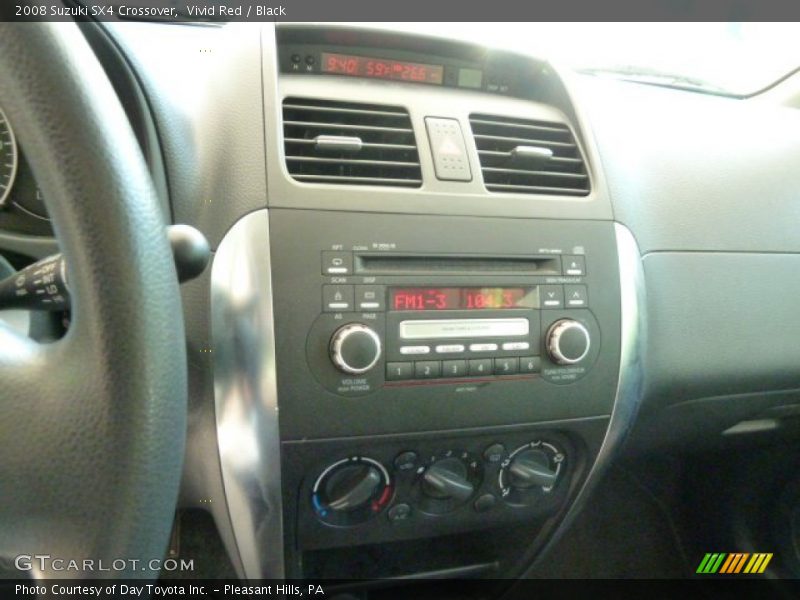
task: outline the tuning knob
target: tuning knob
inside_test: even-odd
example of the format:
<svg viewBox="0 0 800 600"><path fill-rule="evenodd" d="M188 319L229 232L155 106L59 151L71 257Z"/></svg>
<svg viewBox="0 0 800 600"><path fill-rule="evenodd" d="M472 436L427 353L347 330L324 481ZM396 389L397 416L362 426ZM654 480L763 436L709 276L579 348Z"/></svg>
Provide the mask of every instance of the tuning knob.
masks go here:
<svg viewBox="0 0 800 600"><path fill-rule="evenodd" d="M536 487L549 488L554 485L558 477L557 471L551 467L548 455L543 450L531 448L523 451L515 456L508 467L511 477L511 486L520 489L528 489Z"/></svg>
<svg viewBox="0 0 800 600"><path fill-rule="evenodd" d="M562 319L552 324L546 335L546 344L547 352L552 361L561 365L570 365L578 363L587 356L590 346L590 334L586 327L577 321L570 319Z"/></svg>
<svg viewBox="0 0 800 600"><path fill-rule="evenodd" d="M423 477L423 492L432 498L445 500L452 499L463 502L469 499L474 491L474 485L468 480L467 467L463 462L456 458L445 458L434 463L427 469Z"/></svg>
<svg viewBox="0 0 800 600"><path fill-rule="evenodd" d="M338 369L349 374L362 374L373 368L380 358L382 349L379 336L373 329L358 323L352 323L343 326L335 332L331 339L330 348L331 360Z"/></svg>

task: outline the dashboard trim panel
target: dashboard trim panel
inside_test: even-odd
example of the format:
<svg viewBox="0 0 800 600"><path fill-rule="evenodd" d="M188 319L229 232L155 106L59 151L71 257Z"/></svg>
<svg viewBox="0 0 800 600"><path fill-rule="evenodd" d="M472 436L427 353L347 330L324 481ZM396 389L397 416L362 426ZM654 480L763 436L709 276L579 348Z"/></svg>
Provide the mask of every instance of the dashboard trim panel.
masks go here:
<svg viewBox="0 0 800 600"><path fill-rule="evenodd" d="M593 491L621 448L625 439L634 425L643 396L644 380L644 351L646 346L647 326L645 310L646 304L646 291L642 259L638 245L631 231L621 223L614 223L617 242L620 283L621 315L621 332L620 365L616 396L607 432L591 470L569 509L540 553L531 568L546 559L548 552L566 532L580 512Z"/></svg>
<svg viewBox="0 0 800 600"><path fill-rule="evenodd" d="M268 211L260 210L249 214L238 221L221 241L212 266L211 285L211 309L214 362L214 389L217 433L223 483L237 550L242 562L243 575L247 578L283 578L284 572L281 471L275 357L275 349Z"/></svg>

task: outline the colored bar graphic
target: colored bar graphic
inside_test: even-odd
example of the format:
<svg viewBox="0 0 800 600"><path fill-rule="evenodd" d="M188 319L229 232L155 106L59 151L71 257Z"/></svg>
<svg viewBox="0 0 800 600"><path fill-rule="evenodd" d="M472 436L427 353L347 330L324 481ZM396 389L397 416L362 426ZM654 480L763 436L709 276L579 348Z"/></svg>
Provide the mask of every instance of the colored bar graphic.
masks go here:
<svg viewBox="0 0 800 600"><path fill-rule="evenodd" d="M701 574L737 574L741 573L748 574L760 574L765 572L767 566L773 557L773 553L706 553L700 564L697 568L696 573Z"/></svg>
<svg viewBox="0 0 800 600"><path fill-rule="evenodd" d="M707 553L698 568L696 572L706 574L712 574L716 573L726 556L726 553Z"/></svg>
<svg viewBox="0 0 800 600"><path fill-rule="evenodd" d="M764 573L767 566L773 557L773 553L767 553L760 555L764 557L763 560L758 567L757 571L753 571L759 573Z"/></svg>
<svg viewBox="0 0 800 600"><path fill-rule="evenodd" d="M723 564L720 570L720 573L727 573L732 563L734 563L737 556L736 554L729 554Z"/></svg>
<svg viewBox="0 0 800 600"><path fill-rule="evenodd" d="M732 566L730 572L735 573L739 573L743 567L746 561L749 556L749 553L744 553L739 555L739 558L735 566Z"/></svg>
<svg viewBox="0 0 800 600"><path fill-rule="evenodd" d="M697 569L695 573L706 573L705 569L707 565L707 564L710 560L711 554L707 552L704 557Z"/></svg>

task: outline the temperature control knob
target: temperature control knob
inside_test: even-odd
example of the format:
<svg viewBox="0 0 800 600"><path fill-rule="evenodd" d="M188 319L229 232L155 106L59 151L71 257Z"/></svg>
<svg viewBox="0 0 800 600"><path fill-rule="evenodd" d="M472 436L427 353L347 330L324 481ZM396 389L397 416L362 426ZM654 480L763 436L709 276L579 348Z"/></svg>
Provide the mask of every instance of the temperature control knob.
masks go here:
<svg viewBox="0 0 800 600"><path fill-rule="evenodd" d="M342 467L333 473L326 482L323 491L330 509L336 511L346 511L356 509L366 504L374 495L382 484L380 472L373 466L366 463L362 463Z"/></svg>
<svg viewBox="0 0 800 600"><path fill-rule="evenodd" d="M552 361L560 365L570 365L578 363L587 356L590 346L590 334L586 327L579 322L572 319L562 319L553 323L547 332L546 343L547 352Z"/></svg>
<svg viewBox="0 0 800 600"><path fill-rule="evenodd" d="M330 352L331 360L338 369L349 374L361 374L365 373L374 367L380 358L382 350L380 338L374 330L362 324L352 323L343 326L335 332L331 339L330 346Z"/></svg>
<svg viewBox="0 0 800 600"><path fill-rule="evenodd" d="M311 501L318 518L328 523L339 525L355 525L370 518L384 509L391 497L392 487L388 472L380 463L367 457L356 456L335 462L322 472L313 485Z"/></svg>

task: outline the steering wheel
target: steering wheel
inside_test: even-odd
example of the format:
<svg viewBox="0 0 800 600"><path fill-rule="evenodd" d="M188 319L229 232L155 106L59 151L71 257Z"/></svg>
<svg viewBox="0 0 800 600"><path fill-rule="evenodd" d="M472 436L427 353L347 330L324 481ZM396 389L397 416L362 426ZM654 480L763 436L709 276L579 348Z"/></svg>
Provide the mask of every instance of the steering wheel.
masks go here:
<svg viewBox="0 0 800 600"><path fill-rule="evenodd" d="M15 130L45 197L56 235L67 262L72 303L71 321L67 334L54 343L37 343L0 326L0 558L29 557L36 577L154 577L165 554L177 500L185 441L187 396L185 338L177 277L152 183L128 120L100 64L74 23L0 23L0 103ZM84 560L92 560L92 570L74 570L85 568Z"/></svg>

